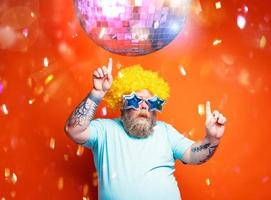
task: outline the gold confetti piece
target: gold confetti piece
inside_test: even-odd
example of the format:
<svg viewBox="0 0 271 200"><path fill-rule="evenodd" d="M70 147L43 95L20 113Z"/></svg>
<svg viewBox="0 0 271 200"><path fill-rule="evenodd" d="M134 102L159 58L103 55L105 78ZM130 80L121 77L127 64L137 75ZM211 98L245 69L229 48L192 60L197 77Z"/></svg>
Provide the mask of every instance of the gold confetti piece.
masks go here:
<svg viewBox="0 0 271 200"><path fill-rule="evenodd" d="M184 67L182 66L180 66L180 71L183 76L186 76L186 71Z"/></svg>
<svg viewBox="0 0 271 200"><path fill-rule="evenodd" d="M209 178L208 177L205 181L207 186L210 186L211 183Z"/></svg>
<svg viewBox="0 0 271 200"><path fill-rule="evenodd" d="M107 108L105 107L103 107L101 111L102 111L102 115L105 116L107 115Z"/></svg>
<svg viewBox="0 0 271 200"><path fill-rule="evenodd" d="M51 73L50 75L48 75L44 82L45 84L45 85L52 81L54 77Z"/></svg>
<svg viewBox="0 0 271 200"><path fill-rule="evenodd" d="M69 157L69 155L68 154L64 154L64 160L67 161L68 161Z"/></svg>
<svg viewBox="0 0 271 200"><path fill-rule="evenodd" d="M64 178L63 177L59 177L58 181L57 186L59 190L63 190L64 186Z"/></svg>
<svg viewBox="0 0 271 200"><path fill-rule="evenodd" d="M83 197L83 200L89 200L91 199L87 196L88 197Z"/></svg>
<svg viewBox="0 0 271 200"><path fill-rule="evenodd" d="M52 136L50 139L50 144L49 145L51 149L55 149L55 140Z"/></svg>
<svg viewBox="0 0 271 200"><path fill-rule="evenodd" d="M221 2L219 1L215 3L216 10L217 9L221 9L222 5L221 7Z"/></svg>
<svg viewBox="0 0 271 200"><path fill-rule="evenodd" d="M202 116L203 115L205 114L205 109L203 104L199 104L198 107L198 114Z"/></svg>
<svg viewBox="0 0 271 200"><path fill-rule="evenodd" d="M10 169L9 168L5 168L4 171L4 177L7 178L10 176Z"/></svg>
<svg viewBox="0 0 271 200"><path fill-rule="evenodd" d="M48 67L49 63L49 61L47 57L46 56L43 60L43 63L44 67Z"/></svg>
<svg viewBox="0 0 271 200"><path fill-rule="evenodd" d="M262 36L260 39L260 43L259 44L260 48L264 48L266 45L266 43L267 41L265 36Z"/></svg>
<svg viewBox="0 0 271 200"><path fill-rule="evenodd" d="M2 112L6 115L8 115L8 110L6 105L4 104L2 104L1 108Z"/></svg>
<svg viewBox="0 0 271 200"><path fill-rule="evenodd" d="M213 41L213 46L215 46L221 43L223 41L219 39L217 39Z"/></svg>
<svg viewBox="0 0 271 200"><path fill-rule="evenodd" d="M84 184L83 189L83 196L86 196L88 194L89 188L88 184Z"/></svg>
<svg viewBox="0 0 271 200"><path fill-rule="evenodd" d="M6 198L5 197L1 197L1 200L6 200Z"/></svg>
<svg viewBox="0 0 271 200"><path fill-rule="evenodd" d="M120 72L118 72L118 77L121 78L123 77L123 74Z"/></svg>
<svg viewBox="0 0 271 200"><path fill-rule="evenodd" d="M14 184L16 184L17 180L17 177L15 173L12 173L11 178L11 182Z"/></svg>
<svg viewBox="0 0 271 200"><path fill-rule="evenodd" d="M34 19L35 15L34 12L31 12L31 17L33 17Z"/></svg>
<svg viewBox="0 0 271 200"><path fill-rule="evenodd" d="M84 152L84 147L80 145L78 145L77 151L76 155L77 153L77 156L82 156Z"/></svg>

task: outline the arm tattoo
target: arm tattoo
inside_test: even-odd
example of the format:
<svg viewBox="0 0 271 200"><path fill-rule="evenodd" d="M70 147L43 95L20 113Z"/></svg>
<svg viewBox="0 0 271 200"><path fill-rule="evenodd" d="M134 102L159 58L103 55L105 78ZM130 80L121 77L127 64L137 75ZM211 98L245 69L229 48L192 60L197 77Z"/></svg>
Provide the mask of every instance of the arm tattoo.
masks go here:
<svg viewBox="0 0 271 200"><path fill-rule="evenodd" d="M218 146L218 144L216 145L210 146L211 144L209 143L205 143L207 144L201 145L198 147L194 147L190 150L194 153L198 153L202 151L207 151L208 149L208 153L207 156L203 159L198 161L198 164L204 163L205 162L211 158L215 152Z"/></svg>
<svg viewBox="0 0 271 200"><path fill-rule="evenodd" d="M207 144L201 145L198 147L194 147L190 150L193 152L198 152L208 148L210 145L210 143L205 143Z"/></svg>
<svg viewBox="0 0 271 200"><path fill-rule="evenodd" d="M87 126L89 123L91 119L93 119L97 106L97 104L88 97L75 109L75 110L72 115L69 121L69 126L73 127L82 126Z"/></svg>

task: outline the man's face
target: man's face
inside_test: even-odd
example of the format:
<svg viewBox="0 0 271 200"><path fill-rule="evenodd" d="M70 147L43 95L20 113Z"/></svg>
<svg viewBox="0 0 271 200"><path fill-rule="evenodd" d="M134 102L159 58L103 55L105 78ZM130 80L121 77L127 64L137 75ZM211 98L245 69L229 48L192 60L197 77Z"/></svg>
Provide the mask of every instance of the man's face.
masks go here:
<svg viewBox="0 0 271 200"><path fill-rule="evenodd" d="M155 126L156 122L156 115L155 111L149 111L149 107L147 103L144 101L140 104L138 109L132 109L122 110L122 114L121 118L124 124L124 126L126 130L130 135L138 137L146 137L150 135L153 131L153 127ZM152 97L151 93L147 90L143 90L136 92L136 94L143 99L146 99Z"/></svg>

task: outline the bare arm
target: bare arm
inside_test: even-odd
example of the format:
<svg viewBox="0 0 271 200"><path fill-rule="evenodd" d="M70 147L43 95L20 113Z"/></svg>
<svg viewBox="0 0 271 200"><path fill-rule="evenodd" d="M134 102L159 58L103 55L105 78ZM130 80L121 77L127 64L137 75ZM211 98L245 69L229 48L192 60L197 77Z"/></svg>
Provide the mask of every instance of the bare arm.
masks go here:
<svg viewBox="0 0 271 200"><path fill-rule="evenodd" d="M226 118L221 114L217 111L215 111L211 113L210 103L208 101L206 104L206 137L201 140L193 144L184 154L182 161L187 164L201 164L205 162L211 158L214 154L220 142L220 140L224 133L224 125L226 121Z"/></svg>
<svg viewBox="0 0 271 200"><path fill-rule="evenodd" d="M112 75L112 59L110 59L107 67L104 66L95 70L93 74L93 88L90 94L77 106L68 119L65 125L65 131L70 138L77 143L81 144L87 141L89 137L89 132L88 128L91 120L93 121L97 106L111 86L113 80Z"/></svg>

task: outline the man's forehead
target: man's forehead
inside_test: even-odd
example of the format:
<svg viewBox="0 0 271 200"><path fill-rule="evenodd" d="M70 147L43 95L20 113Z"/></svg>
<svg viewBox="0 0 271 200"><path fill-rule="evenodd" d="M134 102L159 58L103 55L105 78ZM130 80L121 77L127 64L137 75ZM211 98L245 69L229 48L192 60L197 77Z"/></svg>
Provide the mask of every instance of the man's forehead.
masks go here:
<svg viewBox="0 0 271 200"><path fill-rule="evenodd" d="M145 89L137 91L136 90L136 94L141 97L148 98L148 97L152 97L153 95L149 90Z"/></svg>

